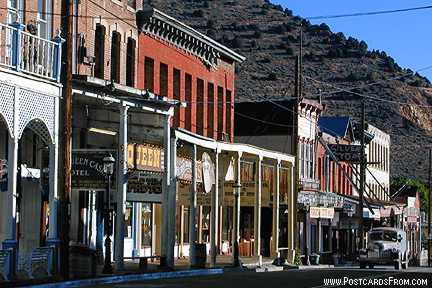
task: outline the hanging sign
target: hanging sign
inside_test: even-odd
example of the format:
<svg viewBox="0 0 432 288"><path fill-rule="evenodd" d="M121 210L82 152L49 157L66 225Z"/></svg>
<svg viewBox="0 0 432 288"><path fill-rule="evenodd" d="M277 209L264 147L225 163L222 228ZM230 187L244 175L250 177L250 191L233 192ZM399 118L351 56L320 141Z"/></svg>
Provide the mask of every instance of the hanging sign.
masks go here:
<svg viewBox="0 0 432 288"><path fill-rule="evenodd" d="M116 150L77 149L72 151L72 168L71 172L72 180L72 189L90 190L99 189L106 189L107 183L106 175L103 171L103 158L104 158L111 154L116 160ZM114 171L111 181L113 188L114 186L116 172Z"/></svg>
<svg viewBox="0 0 432 288"><path fill-rule="evenodd" d="M7 160L3 159L0 159L0 192L6 192L7 190L7 179L8 181L7 173L8 171Z"/></svg>
<svg viewBox="0 0 432 288"><path fill-rule="evenodd" d="M191 188L192 188L190 183L179 182L178 184L177 201L177 205L181 205L190 206ZM198 182L197 187L197 205L207 206L211 206L211 193L204 193L203 188L203 184Z"/></svg>
<svg viewBox="0 0 432 288"><path fill-rule="evenodd" d="M310 216L310 218L315 218L313 219L320 218L320 208L318 207L310 207L310 212L309 210Z"/></svg>
<svg viewBox="0 0 432 288"><path fill-rule="evenodd" d="M310 207L310 218L314 218L329 219L333 219L335 213L334 212L334 208L316 207Z"/></svg>
<svg viewBox="0 0 432 288"><path fill-rule="evenodd" d="M205 193L210 193L213 185L215 182L215 175L214 166L210 156L208 153L204 152L202 155L202 166L203 184Z"/></svg>
<svg viewBox="0 0 432 288"><path fill-rule="evenodd" d="M163 176L160 174L138 171L134 171L129 173L128 183L127 188L127 200L137 202L148 202L161 203L162 187Z"/></svg>
<svg viewBox="0 0 432 288"><path fill-rule="evenodd" d="M181 180L188 182L192 182L192 160L184 157L178 156L177 155L176 164L176 174L178 179ZM197 181L198 183L202 183L202 162L198 160L197 159L196 166L197 164L196 170L197 168Z"/></svg>
<svg viewBox="0 0 432 288"><path fill-rule="evenodd" d="M161 147L156 146L148 144L136 144L128 143L128 168L143 171L150 171L163 172L163 152Z"/></svg>
<svg viewBox="0 0 432 288"><path fill-rule="evenodd" d="M356 162L360 162L361 160L361 151L362 149L360 145L353 145L333 144L329 144L328 146L329 148L338 160L339 161Z"/></svg>

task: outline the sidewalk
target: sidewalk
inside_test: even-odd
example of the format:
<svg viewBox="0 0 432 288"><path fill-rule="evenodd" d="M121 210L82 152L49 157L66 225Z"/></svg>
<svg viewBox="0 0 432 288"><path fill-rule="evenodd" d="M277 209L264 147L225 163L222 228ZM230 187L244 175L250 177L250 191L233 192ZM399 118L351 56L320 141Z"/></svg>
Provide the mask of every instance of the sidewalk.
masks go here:
<svg viewBox="0 0 432 288"><path fill-rule="evenodd" d="M2 282L0 286L11 287L23 286L38 287L87 287L104 284L117 283L163 279L205 276L222 274L225 272L236 272L244 271L267 272L283 270L284 268L272 265L274 259L270 258L263 258L261 267L257 257L240 257L242 267L232 267L232 255L218 255L217 262L215 267L211 267L208 257L206 267L201 269L191 269L189 265L189 258L180 258L175 260L175 266L174 271L165 270L158 267L160 262L156 260L153 262L149 261L147 270L144 274L139 272L139 265L138 261L129 260L125 261L123 270L117 271L112 275L102 274L103 265L98 265L96 276L91 278L85 278L61 282L60 278L46 278L32 279L10 282Z"/></svg>

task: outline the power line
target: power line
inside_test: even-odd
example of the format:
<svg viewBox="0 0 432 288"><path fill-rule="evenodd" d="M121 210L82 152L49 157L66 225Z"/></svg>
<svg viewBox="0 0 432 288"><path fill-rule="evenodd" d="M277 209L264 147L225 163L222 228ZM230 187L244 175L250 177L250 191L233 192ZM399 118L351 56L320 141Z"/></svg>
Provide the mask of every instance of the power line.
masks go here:
<svg viewBox="0 0 432 288"><path fill-rule="evenodd" d="M365 98L371 99L372 100L384 102L391 103L399 105L409 105L424 108L432 108L432 105L424 105L412 103L404 102L397 101L380 98L377 96L372 96L352 91L348 89L342 88L330 83L313 78L308 76L303 76L315 82L332 87L341 91L342 92L344 92L359 96Z"/></svg>
<svg viewBox="0 0 432 288"><path fill-rule="evenodd" d="M424 6L408 8L389 10L374 11L366 12L351 13L347 14L331 15L323 15L319 16L303 17L306 19L311 20L332 19L339 18L356 17L367 16L378 15L389 14L407 12L412 11L423 10L432 9L432 5L427 5L429 6Z"/></svg>

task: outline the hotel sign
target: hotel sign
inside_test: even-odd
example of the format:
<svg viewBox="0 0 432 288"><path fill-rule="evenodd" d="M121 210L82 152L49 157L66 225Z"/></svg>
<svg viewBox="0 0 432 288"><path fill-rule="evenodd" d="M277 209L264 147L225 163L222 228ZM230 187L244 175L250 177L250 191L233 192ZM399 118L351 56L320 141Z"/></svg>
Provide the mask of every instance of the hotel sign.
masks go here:
<svg viewBox="0 0 432 288"><path fill-rule="evenodd" d="M338 160L339 161L356 162L360 162L361 160L361 153L362 149L360 145L353 145L333 144L329 144L328 146L329 148Z"/></svg>
<svg viewBox="0 0 432 288"><path fill-rule="evenodd" d="M107 150L85 149L78 149L72 151L72 168L71 172L72 180L72 189L92 190L97 189L106 189L107 183L106 175L103 171L103 159L110 154L116 159L116 150ZM112 184L114 188L115 173L115 171L112 177Z"/></svg>

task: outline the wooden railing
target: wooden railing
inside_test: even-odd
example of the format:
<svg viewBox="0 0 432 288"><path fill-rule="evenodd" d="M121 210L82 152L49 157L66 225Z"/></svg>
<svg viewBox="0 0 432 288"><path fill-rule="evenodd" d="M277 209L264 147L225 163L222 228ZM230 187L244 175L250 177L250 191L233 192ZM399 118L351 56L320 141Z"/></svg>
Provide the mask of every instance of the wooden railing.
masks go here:
<svg viewBox="0 0 432 288"><path fill-rule="evenodd" d="M61 46L64 41L60 36L56 36L52 41L45 39L24 31L24 25L19 23L15 23L8 25L0 24L0 65L9 68L49 80L60 81L61 59Z"/></svg>

